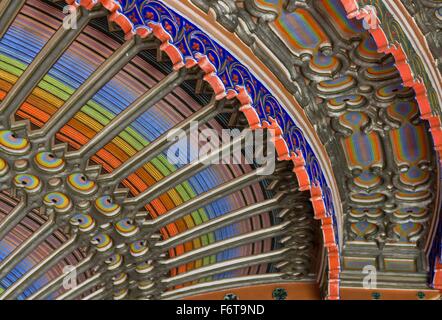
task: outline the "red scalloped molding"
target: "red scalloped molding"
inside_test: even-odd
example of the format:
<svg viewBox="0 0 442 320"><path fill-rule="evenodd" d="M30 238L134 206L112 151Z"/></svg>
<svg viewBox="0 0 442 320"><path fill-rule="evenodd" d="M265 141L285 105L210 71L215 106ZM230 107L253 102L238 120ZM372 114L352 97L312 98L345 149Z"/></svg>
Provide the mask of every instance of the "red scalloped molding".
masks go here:
<svg viewBox="0 0 442 320"><path fill-rule="evenodd" d="M369 31L378 46L378 51L387 54L392 54L396 63L396 67L400 74L403 81L404 86L414 89L421 116L421 118L428 121L430 126L430 132L432 136L434 144L434 149L438 154L440 159L442 159L442 129L440 116L433 114L427 95L427 91L425 86L420 80L415 78L410 65L408 64L407 57L400 43L390 43L381 26L374 7L369 5L365 6L360 10L357 0L341 0L349 19L355 18L364 21L369 27Z"/></svg>
<svg viewBox="0 0 442 320"><path fill-rule="evenodd" d="M427 95L427 91L425 86L420 80L415 78L410 65L408 64L407 57L400 43L390 43L381 26L374 7L370 5L364 6L361 10L356 0L340 0L345 8L348 19L356 18L360 20L363 19L369 27L369 32L373 37L378 47L378 51L387 54L391 53L395 59L396 67L400 74L403 81L404 86L414 89L422 120L423 119L429 122L430 127L429 131L432 136L435 150L439 156L440 161L442 164L442 131L441 120L438 115L433 114ZM433 287L442 291L442 265L439 260L436 263L433 283Z"/></svg>
<svg viewBox="0 0 442 320"><path fill-rule="evenodd" d="M110 13L109 20L117 24L125 34L125 39L130 39L136 34L144 38L152 35L161 41L160 50L166 53L173 64L174 71L183 67L190 68L197 66L204 72L204 80L213 88L217 101L224 98L231 99L236 98L240 103L240 110L245 116L251 129L269 128L272 138L279 160L293 161L294 167L294 172L298 180L299 190L303 191L310 190L311 199L316 219L321 220L321 226L324 242L327 252L329 270L328 275L328 299L334 300L339 299L339 284L340 262L338 245L335 241L335 232L332 218L326 216L325 204L322 195L322 191L318 185L311 185L306 168L305 160L301 152L289 154L289 149L282 135L282 129L275 120L271 118L271 123L261 123L257 112L251 105L252 100L244 87L238 86L233 90L226 90L224 85L216 73L216 69L205 55L198 55L194 58L187 58L185 62L180 52L171 42L172 38L168 32L159 23L149 23L147 27L141 27L134 29L133 25L129 19L121 13L121 6L113 0L82 0L78 3L74 0L64 0L75 7L82 6L90 11L99 1Z"/></svg>
<svg viewBox="0 0 442 320"><path fill-rule="evenodd" d="M434 271L433 284L433 288L442 291L442 262L441 262L439 257L436 258L436 259Z"/></svg>

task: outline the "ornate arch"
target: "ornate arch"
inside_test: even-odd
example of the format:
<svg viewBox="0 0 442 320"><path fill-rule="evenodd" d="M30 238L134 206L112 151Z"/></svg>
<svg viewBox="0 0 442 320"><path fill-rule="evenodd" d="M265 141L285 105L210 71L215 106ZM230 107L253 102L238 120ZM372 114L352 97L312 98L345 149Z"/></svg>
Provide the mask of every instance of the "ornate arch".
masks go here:
<svg viewBox="0 0 442 320"><path fill-rule="evenodd" d="M426 281L426 254L431 252L430 269L435 272L433 286L439 288L440 256L440 237L437 233L439 206L439 164L441 133L439 110L440 90L433 86L440 74L434 65L430 65L431 72L424 71L421 62L408 63L407 55L414 54L401 30L384 20L389 7L376 0L361 9L355 0L283 1L246 0L242 2L224 0L175 2L171 1L85 0L79 1L67 0L73 11L91 10L87 15L95 15L100 4L110 15L108 19L123 31L126 41L123 53L143 39L157 38L160 51L166 54L172 63L173 74L160 81L172 87L197 70L214 93L215 105L223 103L239 107L251 129L270 129L279 160L291 162L299 191L309 191L315 218L321 222L322 236L327 255L328 299L339 299L341 282L349 284L360 280L362 266L373 264L380 269L383 283L388 287L391 273L406 286L422 286ZM9 117L20 95L16 93L4 98L2 121L6 140L22 129L10 128ZM6 296L15 296L15 287L22 285L18 284L7 290ZM414 272L419 275L411 282L407 280L407 273ZM106 134L104 130L91 140L97 142ZM24 73L23 79L33 79L32 70ZM92 168L84 176L99 176ZM132 200L119 199L130 209ZM401 43L392 43L399 32ZM93 155L94 148L84 153L89 157ZM116 117L122 119L120 125L128 125L127 119ZM195 4L208 13L197 12ZM129 223L116 230L130 229ZM208 18L212 25L201 25ZM191 10L198 13L190 19ZM230 32L236 36L228 40ZM108 239L103 234L104 245Z"/></svg>

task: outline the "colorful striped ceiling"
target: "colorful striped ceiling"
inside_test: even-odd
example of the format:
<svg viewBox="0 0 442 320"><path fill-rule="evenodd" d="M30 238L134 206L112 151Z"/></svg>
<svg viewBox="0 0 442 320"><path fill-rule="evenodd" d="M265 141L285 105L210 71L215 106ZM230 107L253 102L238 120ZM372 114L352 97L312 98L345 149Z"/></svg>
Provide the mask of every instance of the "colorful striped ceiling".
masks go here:
<svg viewBox="0 0 442 320"><path fill-rule="evenodd" d="M72 94L120 44L116 40L89 25L53 66L16 113L16 117L29 120L35 128L41 127ZM57 134L57 140L68 143L72 149L77 149L88 141L117 115L144 92L165 77L163 73L140 57L136 57L96 94ZM57 9L36 0L29 0L0 42L0 97L4 98L26 68L62 23L63 14ZM141 116L94 156L91 160L101 165L106 172L111 172L152 141L201 107L197 102L182 89L178 88L153 108ZM187 181L171 189L146 207L152 218L159 216L188 200L240 175L252 171L249 165L216 165L196 174ZM265 198L262 187L257 183L240 191L216 201L165 227L161 232L165 239L233 210L252 204ZM225 227L170 250L171 257L196 249L214 242L223 240L272 225L271 216L267 213ZM177 169L163 153L121 182L133 195L137 195ZM213 263L269 251L274 245L270 238L250 245L245 245L191 262L171 271L172 275L181 273ZM43 247L23 263L1 282L3 289L8 288L14 281L13 274L22 275L41 258L49 254L50 248ZM271 265L264 264L215 275L214 280L243 275L266 273ZM21 297L26 297L55 276L50 271L46 277L34 283ZM17 241L12 234L4 240L1 248L3 257L14 249L12 245ZM207 126L220 132L222 125L213 119Z"/></svg>

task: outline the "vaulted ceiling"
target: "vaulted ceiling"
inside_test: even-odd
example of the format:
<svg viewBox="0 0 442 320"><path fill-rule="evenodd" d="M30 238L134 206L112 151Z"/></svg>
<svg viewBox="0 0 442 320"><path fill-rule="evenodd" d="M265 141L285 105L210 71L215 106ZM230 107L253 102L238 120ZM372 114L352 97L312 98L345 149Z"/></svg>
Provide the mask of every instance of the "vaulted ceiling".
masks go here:
<svg viewBox="0 0 442 320"><path fill-rule="evenodd" d="M437 298L442 287L439 169L441 146L440 104L442 100L440 53L441 2L437 1L375 1L335 0L288 1L246 0L139 1L135 0L66 1L76 27L65 28L64 1L4 0L0 2L0 134L0 210L0 299L116 299L239 298L300 299L378 298L399 296L403 298ZM199 121L201 130L214 129L221 138L224 127L270 134L277 152L277 165L273 176L261 175L258 164L231 164L209 165L200 158L181 165L170 163L166 153L171 144L166 135L175 128L189 131L193 121ZM66 265L77 266L78 285L72 288L63 287ZM377 288L363 288L367 265L377 270ZM218 148L210 156L221 154L225 148Z"/></svg>

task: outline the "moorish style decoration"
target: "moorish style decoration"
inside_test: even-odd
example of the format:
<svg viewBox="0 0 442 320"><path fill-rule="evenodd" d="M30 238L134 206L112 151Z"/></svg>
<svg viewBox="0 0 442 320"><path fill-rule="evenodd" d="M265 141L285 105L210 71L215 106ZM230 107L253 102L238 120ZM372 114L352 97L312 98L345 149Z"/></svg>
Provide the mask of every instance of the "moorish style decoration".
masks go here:
<svg viewBox="0 0 442 320"><path fill-rule="evenodd" d="M221 300L274 299L438 299L442 288L442 222L440 218L440 158L442 154L440 37L441 1L273 0L0 0L0 299L217 299ZM272 174L263 174L263 163L244 161L251 149L276 162ZM170 159L175 142L170 135L181 131L190 146L185 153L173 153L178 163ZM200 158L191 155L205 147L200 134L213 131L211 142L224 141ZM263 135L272 140L272 147L251 146L246 139ZM378 285L366 287L366 274L374 271ZM226 128L237 134L225 141ZM66 286L66 276L77 284Z"/></svg>

